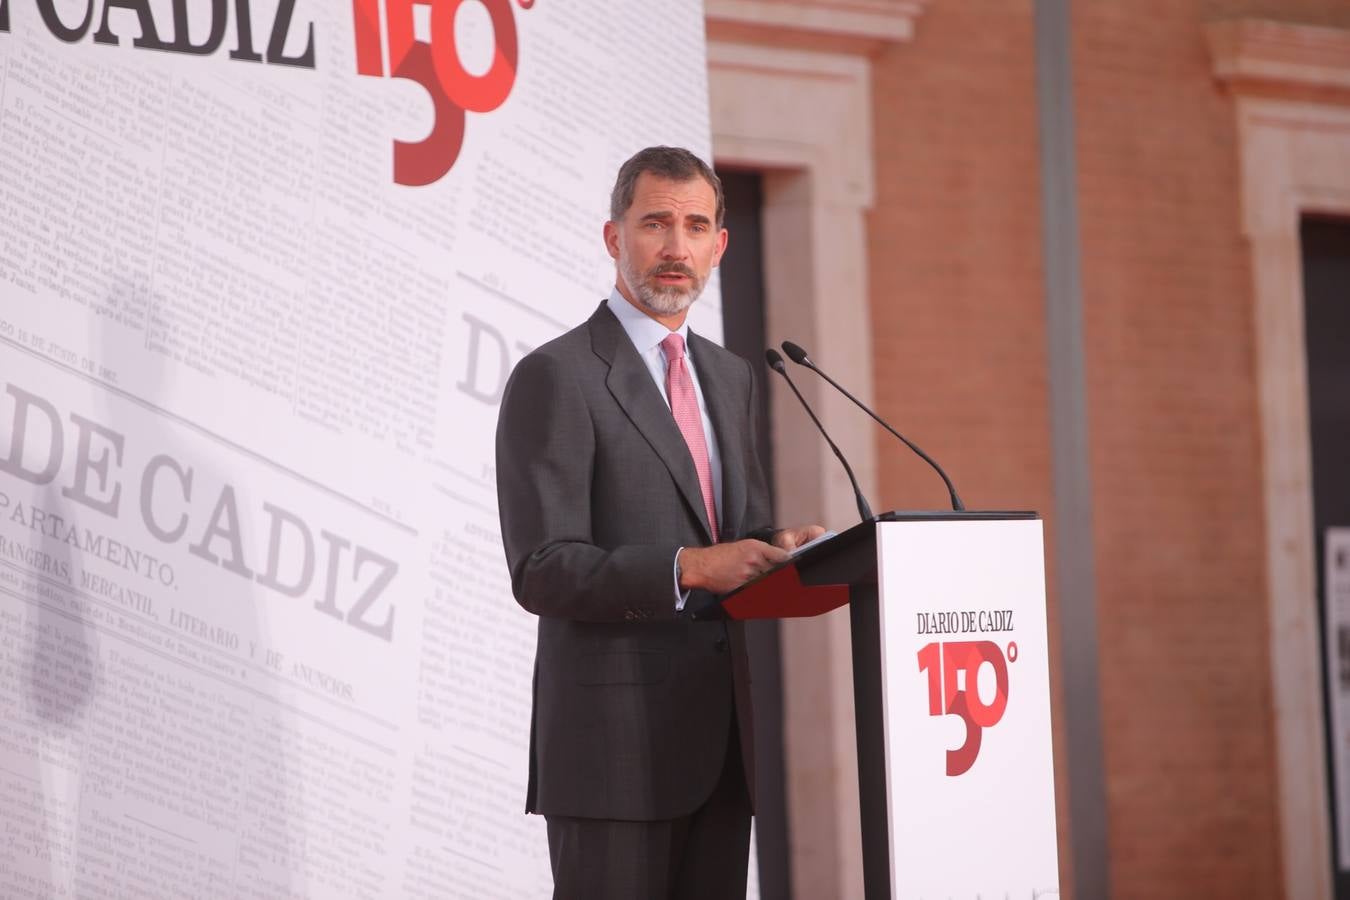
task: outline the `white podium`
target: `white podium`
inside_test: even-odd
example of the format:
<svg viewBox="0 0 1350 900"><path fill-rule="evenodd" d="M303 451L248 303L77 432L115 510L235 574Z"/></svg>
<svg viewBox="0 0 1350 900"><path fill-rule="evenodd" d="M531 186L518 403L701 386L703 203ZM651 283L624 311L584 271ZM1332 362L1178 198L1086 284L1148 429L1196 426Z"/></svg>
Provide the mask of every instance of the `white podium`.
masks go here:
<svg viewBox="0 0 1350 900"><path fill-rule="evenodd" d="M739 619L817 615L846 603L850 605L866 897L904 900L1029 899L1059 896L1042 523L1034 512L888 513L849 529L725 597L720 612Z"/></svg>

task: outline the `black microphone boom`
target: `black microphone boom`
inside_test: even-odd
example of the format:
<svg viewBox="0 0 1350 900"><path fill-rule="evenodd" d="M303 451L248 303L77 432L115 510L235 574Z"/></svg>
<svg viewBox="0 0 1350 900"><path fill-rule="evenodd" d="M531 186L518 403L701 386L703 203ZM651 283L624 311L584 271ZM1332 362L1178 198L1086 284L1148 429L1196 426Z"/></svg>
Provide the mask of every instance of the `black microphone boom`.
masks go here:
<svg viewBox="0 0 1350 900"><path fill-rule="evenodd" d="M859 486L853 471L839 448L831 439L805 399L788 375L781 356L771 348L766 350L765 357L770 368L782 375L813 422L845 469L855 494L855 499L861 520L865 522L870 521L874 516Z"/></svg>
<svg viewBox="0 0 1350 900"><path fill-rule="evenodd" d="M870 416L879 424L902 442L931 466L942 478L949 492L953 510L964 511L965 507L952 482L940 465L914 443L902 435L826 373L817 367L803 348L789 341L784 341L781 346L786 354L793 362L811 369Z"/></svg>

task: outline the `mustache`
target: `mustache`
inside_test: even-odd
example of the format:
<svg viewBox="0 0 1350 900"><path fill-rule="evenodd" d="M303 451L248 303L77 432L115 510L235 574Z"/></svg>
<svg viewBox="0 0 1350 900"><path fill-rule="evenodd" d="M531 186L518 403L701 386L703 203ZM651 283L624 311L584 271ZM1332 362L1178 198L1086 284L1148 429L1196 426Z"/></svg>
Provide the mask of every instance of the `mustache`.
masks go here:
<svg viewBox="0 0 1350 900"><path fill-rule="evenodd" d="M697 282L697 275L691 268L684 264L676 262L671 262L658 265L647 272L647 277L656 277L665 274L679 274L687 277Z"/></svg>

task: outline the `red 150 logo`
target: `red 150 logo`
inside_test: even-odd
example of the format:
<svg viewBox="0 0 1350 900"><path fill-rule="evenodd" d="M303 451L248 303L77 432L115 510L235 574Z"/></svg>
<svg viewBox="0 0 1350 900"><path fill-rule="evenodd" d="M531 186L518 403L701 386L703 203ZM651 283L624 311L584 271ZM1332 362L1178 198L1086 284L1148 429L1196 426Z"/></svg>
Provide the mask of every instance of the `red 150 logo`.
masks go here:
<svg viewBox="0 0 1350 900"><path fill-rule="evenodd" d="M966 725L966 738L963 746L946 752L946 775L958 777L971 769L979 753L983 729L992 727L1000 721L1007 705L1009 686L1007 663L1017 660L1017 643L1009 643L1006 660L997 644L989 641L959 641L928 644L917 653L919 669L928 673L929 716L952 715L960 717ZM995 694L988 705L980 699L977 681L980 669L986 662L992 666L995 678Z"/></svg>
<svg viewBox="0 0 1350 900"><path fill-rule="evenodd" d="M505 101L514 83L518 59L517 33L510 0L481 0L493 25L495 47L490 68L480 76L469 73L460 59L455 40L456 15L465 0L385 0L390 77L414 80L428 92L434 107L433 126L428 136L420 142L394 141L393 170L395 183L411 186L429 185L448 173L458 156L464 136L466 111L483 113L493 111ZM357 70L360 75L384 77L380 16L381 0L353 0ZM420 5L430 9L430 41L415 38L414 9ZM533 6L534 0L516 0L524 10Z"/></svg>

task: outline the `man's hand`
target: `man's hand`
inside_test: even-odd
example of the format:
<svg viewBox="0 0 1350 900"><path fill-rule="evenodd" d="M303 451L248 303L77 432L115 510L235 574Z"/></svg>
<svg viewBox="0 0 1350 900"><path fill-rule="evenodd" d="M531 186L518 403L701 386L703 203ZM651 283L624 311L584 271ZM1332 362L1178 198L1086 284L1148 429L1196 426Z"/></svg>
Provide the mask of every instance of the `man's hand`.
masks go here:
<svg viewBox="0 0 1350 900"><path fill-rule="evenodd" d="M806 525L778 530L773 536L772 541L774 546L789 552L806 543L819 537L825 533L825 529L819 525Z"/></svg>
<svg viewBox="0 0 1350 900"><path fill-rule="evenodd" d="M788 559L789 555L783 548L752 539L747 539L703 548L685 547L679 554L680 574L679 586L683 590L697 588L719 594L726 593Z"/></svg>

